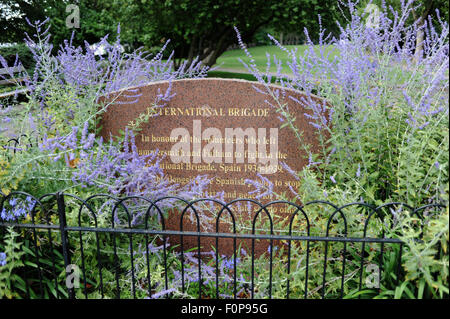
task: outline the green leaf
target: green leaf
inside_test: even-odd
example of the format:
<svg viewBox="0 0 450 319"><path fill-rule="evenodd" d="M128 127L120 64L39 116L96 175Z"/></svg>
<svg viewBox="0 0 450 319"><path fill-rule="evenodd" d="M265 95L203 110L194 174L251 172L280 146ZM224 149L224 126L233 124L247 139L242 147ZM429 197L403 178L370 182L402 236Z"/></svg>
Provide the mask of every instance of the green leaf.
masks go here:
<svg viewBox="0 0 450 319"><path fill-rule="evenodd" d="M420 299L422 299L423 298L423 294L425 286L425 280L423 279L419 281L418 294L417 298Z"/></svg>

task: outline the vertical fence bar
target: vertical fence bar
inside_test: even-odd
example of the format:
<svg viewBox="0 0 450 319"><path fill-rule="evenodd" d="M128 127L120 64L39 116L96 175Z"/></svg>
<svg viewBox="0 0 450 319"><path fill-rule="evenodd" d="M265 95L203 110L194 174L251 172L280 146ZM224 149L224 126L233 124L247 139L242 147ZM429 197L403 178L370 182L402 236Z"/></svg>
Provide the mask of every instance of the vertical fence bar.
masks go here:
<svg viewBox="0 0 450 319"><path fill-rule="evenodd" d="M400 243L399 249L399 253L398 257L396 275L397 275L396 282L397 287L400 283L400 277L402 266L402 257L403 247L403 243Z"/></svg>
<svg viewBox="0 0 450 319"><path fill-rule="evenodd" d="M27 274L29 273L28 267L27 266L24 270L24 279L26 291L26 299L31 299L30 290L29 279ZM25 264L25 253L21 258L23 264ZM25 243L24 244L25 246Z"/></svg>
<svg viewBox="0 0 450 319"><path fill-rule="evenodd" d="M85 299L88 299L87 284L86 274L85 261L84 251L83 244L82 235L82 231L79 231L80 252L81 256L81 264L83 276L84 285L83 289L84 291ZM81 227L81 223L79 226Z"/></svg>
<svg viewBox="0 0 450 319"><path fill-rule="evenodd" d="M360 269L359 280L359 288L358 290L359 292L362 291L362 282L364 273L363 272L364 268L364 264L365 246L365 242L362 242L361 255ZM358 299L361 299L361 295L360 296L359 294ZM366 237L364 232L364 238Z"/></svg>
<svg viewBox="0 0 450 319"><path fill-rule="evenodd" d="M180 238L180 250L181 268L181 272L182 290L183 295L185 292L185 282L184 265L184 249L183 240L183 236L181 233Z"/></svg>
<svg viewBox="0 0 450 319"><path fill-rule="evenodd" d="M272 284L273 276L272 278L273 262L273 239L270 239L270 251L269 268L269 299L272 299Z"/></svg>
<svg viewBox="0 0 450 319"><path fill-rule="evenodd" d="M120 265L119 260L117 253L116 237L116 233L113 233L112 236L113 243L114 261L115 276L116 286L117 291L116 292L116 298L119 299L120 299L120 295L121 293L120 289L119 276Z"/></svg>
<svg viewBox="0 0 450 319"><path fill-rule="evenodd" d="M198 248L197 246L198 260L198 272L199 292L198 299L201 299L202 297L202 283L201 264L202 260L201 259L201 241L200 235L196 238L198 239L197 242ZM200 225L201 224L197 223L197 230L199 234L200 232Z"/></svg>
<svg viewBox="0 0 450 319"><path fill-rule="evenodd" d="M51 258L52 268L54 279L56 296L55 296L58 300L60 295L58 284L58 277L56 269L54 252L53 241L53 237L51 233L50 228L48 231L49 241L51 253ZM49 224L50 224L48 221L46 222Z"/></svg>
<svg viewBox="0 0 450 319"><path fill-rule="evenodd" d="M99 234L97 233L96 232L96 237L97 253L97 257L99 273L100 285L101 298L103 299L104 297L103 278L102 271L102 264L100 252L99 238ZM96 226L97 229L97 223L95 226Z"/></svg>
<svg viewBox="0 0 450 319"><path fill-rule="evenodd" d="M255 264L255 240L253 236L251 240L252 241L251 252L251 291L251 299L254 299L254 291L255 273L255 268L254 270Z"/></svg>
<svg viewBox="0 0 450 319"><path fill-rule="evenodd" d="M39 289L41 296L41 298L44 298L44 291L42 273L41 265L39 257L39 249L38 245L37 232L35 228L32 229L34 249L36 264L38 269L39 283ZM32 224L35 224L34 214L33 216L32 214Z"/></svg>
<svg viewBox="0 0 450 319"><path fill-rule="evenodd" d="M307 240L307 244L306 261L305 278L305 288L304 299L307 299L308 289L308 284L309 266L309 258L310 246L310 242L311 241ZM309 225L308 227L308 237L309 235Z"/></svg>
<svg viewBox="0 0 450 319"><path fill-rule="evenodd" d="M344 247L342 256L343 256L342 276L341 279L341 286L340 299L343 299L344 290L345 276L345 270L346 260L347 246L345 241L344 243ZM347 233L346 236L347 238Z"/></svg>
<svg viewBox="0 0 450 319"><path fill-rule="evenodd" d="M167 261L166 244L166 235L163 235L163 254L164 270L165 288L166 290L170 289L168 287L168 268ZM168 299L170 295L168 293L166 296L167 300Z"/></svg>
<svg viewBox="0 0 450 319"><path fill-rule="evenodd" d="M216 295L216 299L219 299L219 236L216 236L215 239L216 239L215 243L216 241L215 266L216 281L215 283ZM218 232L218 230L216 227L216 232Z"/></svg>
<svg viewBox="0 0 450 319"><path fill-rule="evenodd" d="M321 295L322 299L325 299L326 274L327 267L327 263L328 245L328 241L325 241L324 243L325 247L324 260L323 270L322 283L322 288Z"/></svg>
<svg viewBox="0 0 450 319"><path fill-rule="evenodd" d="M152 293L151 277L150 265L149 256L149 237L147 233L145 236L146 254L146 259L147 275L148 289L148 293L150 298L152 297ZM146 216L145 225L145 229L149 229L147 227L147 218Z"/></svg>
<svg viewBox="0 0 450 319"><path fill-rule="evenodd" d="M132 285L131 287L133 299L136 299L136 289L135 276L135 272L133 248L133 241L132 234L129 234L130 252L131 273L132 278ZM130 229L131 227L131 222L130 224Z"/></svg>
<svg viewBox="0 0 450 319"><path fill-rule="evenodd" d="M68 234L66 228L67 226L66 221L65 208L64 195L60 193L56 193L57 201L59 219L59 222L61 238L64 262L66 274L66 280L69 279L67 272L68 266L71 265L71 260L69 248L68 238ZM68 286L68 294L70 299L75 299L75 294L73 286L71 287ZM65 282L68 283L68 281Z"/></svg>
<svg viewBox="0 0 450 319"><path fill-rule="evenodd" d="M380 284L382 279L383 263L384 245L384 243L381 243L380 252L379 262L378 273L378 281L379 279L378 286L378 293L381 293L381 286Z"/></svg>
<svg viewBox="0 0 450 319"><path fill-rule="evenodd" d="M288 249L287 270L287 274L286 293L286 299L289 299L290 289L290 276L291 252L291 239L289 239L288 242ZM291 231L289 235L292 236Z"/></svg>

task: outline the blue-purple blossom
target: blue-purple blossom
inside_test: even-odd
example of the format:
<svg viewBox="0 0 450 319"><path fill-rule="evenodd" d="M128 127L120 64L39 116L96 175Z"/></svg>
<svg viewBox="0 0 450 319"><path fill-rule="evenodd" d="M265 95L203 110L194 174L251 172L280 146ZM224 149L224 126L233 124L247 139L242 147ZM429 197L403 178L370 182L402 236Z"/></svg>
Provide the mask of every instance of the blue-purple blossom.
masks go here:
<svg viewBox="0 0 450 319"><path fill-rule="evenodd" d="M236 261L236 266L239 265L240 261L240 259L238 256L235 261L233 257L229 258L225 257L227 256L222 256L222 262L224 267L230 270L233 270L234 268L234 264Z"/></svg>
<svg viewBox="0 0 450 319"><path fill-rule="evenodd" d="M255 197L256 199L260 199L267 196L272 196L273 194L273 189L274 185L268 178L263 176L259 173L257 173L258 181L256 180L246 179L244 182L253 186L254 190L250 191L249 194L256 194Z"/></svg>
<svg viewBox="0 0 450 319"><path fill-rule="evenodd" d="M281 165L286 171L287 172L293 177L294 177L295 180L300 180L300 179L297 173L292 169L290 167L286 162L281 162Z"/></svg>
<svg viewBox="0 0 450 319"><path fill-rule="evenodd" d="M320 28L319 41L312 42L305 27L306 49L302 54L281 44L273 37L269 35L274 44L288 55L287 66L290 70L288 77L278 72L276 81L282 88L273 88L265 76L269 67L275 63L280 71L279 59L266 54L267 60L265 72L257 69L254 61L236 29L239 44L250 60L245 66L255 77L261 85L254 89L261 94L277 98L286 95L293 103L288 106L311 111L304 114L305 119L320 136L321 154L312 154L310 149L305 148L309 161L307 167L324 162L323 171L317 171L322 176L328 176L333 184L337 184L335 172L342 168L346 174L340 174L341 186L369 181L360 179L369 167L379 167L389 161L393 170L392 174L406 179L404 166L395 164L404 162L403 156L407 156L416 147L418 138L434 139L440 147L448 148L448 144L439 134L430 136L448 123L448 87L449 46L448 41L449 25L436 14L437 20L431 22L431 16L422 24L410 22L414 5L412 1L402 1L398 12L383 4L380 13L380 22L377 28L368 27L365 22L366 17L360 13L356 2L351 0L344 4L351 14L345 25L338 24L339 33L337 37ZM287 107L267 98L265 102L279 113L278 120L290 121L294 116L290 115ZM255 187L255 193L267 195L268 188L262 180L247 181ZM438 182L430 171L422 186L416 186L426 192ZM423 48L418 52L416 35L419 28L425 33ZM302 90L305 95L301 98L293 98L286 89ZM310 144L298 133L299 146ZM440 152L435 158L441 163L445 158ZM399 151L400 144L408 149ZM303 128L290 127L295 132ZM356 168L356 172L350 175L351 168ZM292 195L296 196L296 191L290 188ZM389 180L388 175L378 180ZM318 99L312 94L316 94L323 99ZM433 163L436 168L440 167L438 163ZM381 149L387 144L389 149ZM325 198L327 193L323 190Z"/></svg>
<svg viewBox="0 0 450 319"><path fill-rule="evenodd" d="M318 161L320 162L316 162L313 160L313 156L312 153L310 153L308 159L308 163L307 167L309 168L309 167L321 164L323 162Z"/></svg>
<svg viewBox="0 0 450 319"><path fill-rule="evenodd" d="M6 202L10 205L5 205L5 202L3 202L2 209L0 213L0 219L4 221L17 221L27 217L32 211L35 207L36 202L32 198L28 196L25 200L14 197L10 198L8 202Z"/></svg>
<svg viewBox="0 0 450 319"><path fill-rule="evenodd" d="M2 252L1 252L0 253L0 267L5 266L7 263L6 256L7 258L6 253Z"/></svg>
<svg viewBox="0 0 450 319"><path fill-rule="evenodd" d="M165 296L169 294L177 291L177 289L173 288L168 288L170 289L160 291L160 292L153 294L152 294L151 298L153 299L157 299L161 297Z"/></svg>
<svg viewBox="0 0 450 319"><path fill-rule="evenodd" d="M139 155L135 145L133 132L127 129L123 140L105 142L94 134L93 120L109 106L99 103L101 97L110 96L120 91L128 101L138 101L141 95L134 87L151 82L165 80L169 81L168 89L159 91L154 101L157 107L163 107L177 93L172 91L172 79L205 77L209 68L203 65L197 57L189 66L185 60L176 70L173 61L173 52L167 60L163 54L169 42L167 41L159 53L152 57L140 49L130 53L123 53L120 47L120 27L115 41L111 41L109 36L103 37L99 43L105 47L105 54L99 57L87 42L82 46L74 46L72 39L64 41L53 56L49 28L49 18L44 21L27 22L35 32L34 36L26 34L25 42L32 52L36 65L33 75L29 75L22 84L29 92L30 101L37 106L38 112L27 115L29 128L37 138L37 148L42 155L55 162L62 161L65 165L65 171L76 187L84 187L94 186L116 196L143 196L151 200L167 196L174 195L191 200L204 192L211 180L205 176L199 175L188 184L183 186L169 182L160 166L161 158L157 151L147 156ZM53 97L60 96L62 92L67 92L65 104L61 106L64 116L56 116L49 104ZM22 208L16 206L15 210L3 209L1 213L4 218L24 214ZM133 213L132 225L142 223L145 212L141 210ZM173 208L176 204L176 200L167 200L158 204L161 209ZM0 62L5 68L6 60L0 56ZM14 66L21 65L18 59ZM86 115L86 106L91 108ZM206 224L207 216L201 220Z"/></svg>
<svg viewBox="0 0 450 319"><path fill-rule="evenodd" d="M270 254L272 251L275 252L278 250L278 246L274 246L272 249L272 245L269 245L267 249L267 252Z"/></svg>

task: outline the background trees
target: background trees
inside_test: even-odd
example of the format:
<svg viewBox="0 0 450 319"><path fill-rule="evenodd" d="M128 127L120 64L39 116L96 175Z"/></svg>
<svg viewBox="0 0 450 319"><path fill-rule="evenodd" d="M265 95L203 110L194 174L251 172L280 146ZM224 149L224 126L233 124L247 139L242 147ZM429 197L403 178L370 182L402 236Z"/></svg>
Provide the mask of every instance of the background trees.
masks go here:
<svg viewBox="0 0 450 319"><path fill-rule="evenodd" d="M260 39L264 30L275 31L276 35L292 32L302 35L304 27L308 28L309 35L313 40L317 39L320 27L318 18L320 14L322 27L337 35L337 21L345 23L346 12L338 1L320 0L206 0L199 1L187 0L84 0L76 1L68 0L0 0L0 23L1 27L0 42L22 42L23 33L30 31L24 17L32 21L50 17L53 37L53 45L57 47L75 31L74 44L82 44L85 40L91 43L98 41L103 35L114 33L120 22L122 40L131 50L141 46L150 51L158 51L167 39L171 39L168 52L175 50L175 62L187 58L190 62L197 56L207 65L212 66L221 54L231 45L237 42L233 26L238 28L245 42L252 42L257 35ZM448 21L449 4L444 0L414 0L413 16L423 24L427 15L431 15L436 18L435 10L440 9L442 18ZM67 5L76 3L80 9L80 29L70 29L65 26L66 18L69 14L66 10ZM372 3L381 6L386 5L398 10L401 3L397 0L373 0ZM422 43L425 35L422 31L417 33L417 54L420 55ZM371 1L363 0L358 4L363 8ZM414 22L412 17L410 23Z"/></svg>
<svg viewBox="0 0 450 319"><path fill-rule="evenodd" d="M415 59L417 60L421 58L423 53L423 44L425 37L425 33L423 29L424 24L429 22L426 20L431 17L431 23L439 30L441 26L437 19L441 19L448 22L449 16L449 2L446 0L410 0L411 2L410 9L411 7L411 14L408 20L409 25L417 23L415 54ZM370 3L374 4L380 7L385 6L389 7L398 12L401 11L401 2L397 0L365 0L361 2L361 7L364 7Z"/></svg>
<svg viewBox="0 0 450 319"><path fill-rule="evenodd" d="M55 46L59 46L64 39L70 38L72 31L75 31L75 42L81 44L85 40L91 43L97 41L106 34L114 32L117 27L117 22L113 20L112 13L114 9L112 5L114 1L106 0L82 0L77 2L68 0L0 0L0 6L1 10L0 19L0 42L22 42L24 36L24 32L31 33L33 32L32 28L26 23L25 16L32 22L38 20L42 21L49 16L52 33L52 42ZM66 18L70 13L66 12L67 5L75 3L79 6L81 21L79 29L71 29L66 27Z"/></svg>
<svg viewBox="0 0 450 319"><path fill-rule="evenodd" d="M316 36L318 29L317 13L321 13L324 18L324 26L332 29L336 27L334 21L338 13L336 5L326 5L326 0L261 0L245 1L235 0L219 1L215 0L193 1L189 0L173 1L147 0L127 0L125 7L126 13L115 17L121 22L125 32L132 32L126 36L132 43L141 44L148 47L169 38L172 40L172 48L175 49L176 58L186 58L190 60L197 56L207 65L213 65L218 57L232 44L237 42L233 26L238 28L244 41L251 41L259 29L270 26L279 31L289 31L293 30L303 32L303 28L307 26L314 31L312 36Z"/></svg>
<svg viewBox="0 0 450 319"><path fill-rule="evenodd" d="M167 39L171 39L170 48L175 50L175 58L186 58L191 61L197 56L208 65L213 65L218 57L232 44L237 43L233 25L239 29L244 41L252 41L257 31L264 27L269 27L280 32L296 32L303 33L303 28L308 27L311 36L316 38L319 28L317 14L321 14L323 26L331 31L336 30L335 20L341 16L336 3L323 0L255 0L250 1L232 0L205 0L201 1L183 0L176 1L166 0L101 0L81 0L78 4L80 8L80 29L69 29L65 26L66 8L73 1L43 0L0 0L0 5L6 8L0 18L3 31L0 36L0 42L20 42L23 38L23 32L29 29L24 19L25 15L31 20L42 20L49 16L54 36L53 44L58 45L75 30L75 42L80 43L85 40L91 43L96 41L105 34L111 33L120 22L122 40L134 48L142 46L149 50L160 47Z"/></svg>

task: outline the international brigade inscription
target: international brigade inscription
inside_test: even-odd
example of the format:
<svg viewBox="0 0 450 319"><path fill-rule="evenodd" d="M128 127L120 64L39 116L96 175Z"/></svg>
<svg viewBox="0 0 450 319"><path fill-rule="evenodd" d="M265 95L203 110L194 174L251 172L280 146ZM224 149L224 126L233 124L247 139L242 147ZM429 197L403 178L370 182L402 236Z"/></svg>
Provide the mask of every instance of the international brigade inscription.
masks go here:
<svg viewBox="0 0 450 319"><path fill-rule="evenodd" d="M136 144L139 154L147 155L158 150L160 156L164 156L161 165L169 181L182 185L189 183L199 175L208 175L212 180L205 194L200 194L199 197L216 197L226 202L241 198L255 199L257 193L253 193L254 187L245 180L254 180L262 183L263 187L272 187L272 191L257 199L264 204L277 198L273 195L285 193L292 199L292 189L296 189L302 181L286 171L290 168L296 172L308 164L307 156L295 133L288 127L282 127L283 123L275 106L283 105L295 120L293 124L299 129L304 143L309 144L312 152L318 151L319 143L316 135L317 129L310 124L311 120L306 114L313 115L309 108L302 108L297 101L308 100L318 104L324 104L318 97L307 97L301 92L287 89L279 98L278 103L269 95L258 92L255 87L264 92L266 89L260 84L249 81L230 79L207 78L178 80L171 81L171 91L175 94L164 107L154 108L155 97L169 87L169 82L159 82L132 88L140 96L138 100L125 94L107 97L109 101L114 101L102 116L101 123L102 129L101 133L104 138L109 138L110 134L116 135L127 126L131 128L138 118L148 115L136 135ZM230 207L236 218L236 225L252 231L252 221L259 208L254 202L237 202ZM216 231L215 217L222 207L202 201L198 207L204 217L201 223L202 231ZM280 219L286 218L293 211L282 205L272 205L266 209L272 216L274 225ZM230 214L226 210L221 214L220 232L232 231ZM180 215L174 213L169 215L166 229L180 230ZM266 227L270 229L267 215L264 211L259 213L258 222L259 228ZM221 239L221 252L232 252L232 240ZM193 225L187 216L183 226L185 230L196 230L196 217ZM214 245L215 240L201 238L203 249L208 251L208 244ZM197 238L185 238L195 246L197 242Z"/></svg>

